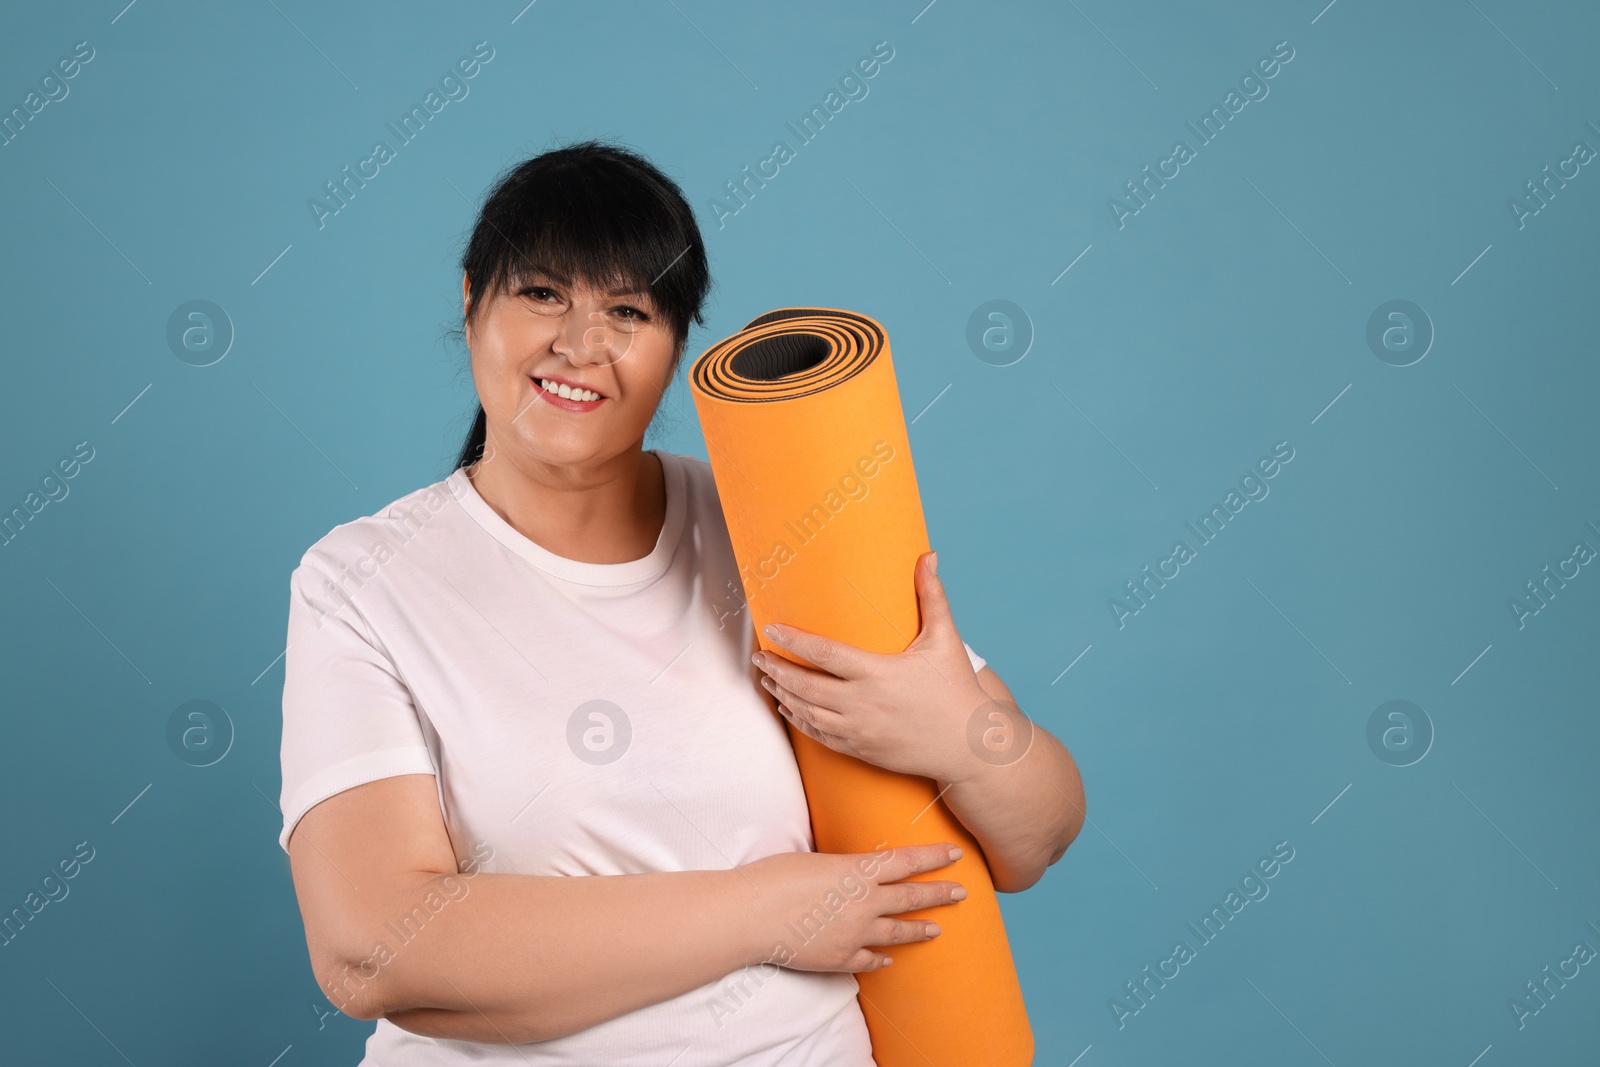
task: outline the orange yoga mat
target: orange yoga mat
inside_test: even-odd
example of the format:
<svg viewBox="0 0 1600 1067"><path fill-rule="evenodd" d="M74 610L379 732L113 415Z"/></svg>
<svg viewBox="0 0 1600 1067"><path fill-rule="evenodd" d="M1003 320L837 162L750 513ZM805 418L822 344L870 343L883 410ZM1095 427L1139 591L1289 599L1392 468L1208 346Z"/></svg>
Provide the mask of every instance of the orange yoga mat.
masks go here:
<svg viewBox="0 0 1600 1067"><path fill-rule="evenodd" d="M915 560L930 548L886 332L878 322L859 313L827 308L784 308L761 316L708 350L692 367L691 386L759 646L809 667L814 665L773 645L760 631L769 622L785 623L881 653L902 652L921 629L913 576ZM941 924L939 938L892 947L893 967L858 974L859 997L879 1067L1013 1067L1032 1063L1034 1043L992 879L977 842L946 807L931 779L884 770L829 748L789 726L808 802L816 849L827 853L866 853L892 847L948 841L962 846L963 859L915 878L960 881L969 891L966 901L905 914Z"/></svg>

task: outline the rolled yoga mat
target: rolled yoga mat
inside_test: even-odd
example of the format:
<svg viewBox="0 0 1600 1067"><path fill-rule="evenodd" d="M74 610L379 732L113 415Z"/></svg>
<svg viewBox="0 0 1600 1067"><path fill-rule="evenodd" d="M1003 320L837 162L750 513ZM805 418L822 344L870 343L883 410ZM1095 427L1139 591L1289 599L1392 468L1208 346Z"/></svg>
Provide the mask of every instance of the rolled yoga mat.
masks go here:
<svg viewBox="0 0 1600 1067"><path fill-rule="evenodd" d="M915 560L930 548L886 332L877 321L855 312L824 308L785 308L765 314L708 350L692 367L691 386L759 647L809 667L816 665L776 646L760 632L768 622L785 623L880 653L902 652L921 629L913 576ZM940 799L932 779L888 771L835 751L789 726L819 852L852 854L949 840L962 846L963 858L915 880L958 880L970 893L963 902L907 913L902 918L937 920L943 932L935 939L892 947L893 967L858 974L859 996L878 1067L1016 1067L1032 1063L1034 1043L991 876L977 842Z"/></svg>

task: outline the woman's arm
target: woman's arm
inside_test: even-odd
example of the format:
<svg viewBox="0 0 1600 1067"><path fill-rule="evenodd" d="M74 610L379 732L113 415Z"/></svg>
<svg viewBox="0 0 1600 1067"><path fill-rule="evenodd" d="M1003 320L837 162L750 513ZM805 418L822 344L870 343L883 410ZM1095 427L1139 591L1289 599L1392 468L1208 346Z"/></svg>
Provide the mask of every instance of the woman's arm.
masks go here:
<svg viewBox="0 0 1600 1067"><path fill-rule="evenodd" d="M1047 730L1017 713L1018 705L1006 684L986 665L976 676L981 687L997 703L995 729L1011 731L1010 742L1023 748L1023 754L1013 760L1003 753L993 763L974 755L959 762L962 770L951 777L936 779L943 801L981 845L997 892L1017 893L1035 884L1048 866L1060 859L1081 829L1085 818L1083 785L1076 765L1068 750Z"/></svg>
<svg viewBox="0 0 1600 1067"><path fill-rule="evenodd" d="M353 1018L382 1019L424 1036L502 1044L549 1041L704 986L745 967L762 963L812 971L866 972L885 965L892 956L872 946L892 946L937 937L935 924L892 916L939 905L959 905L955 880L905 880L947 866L960 855L948 842L900 847L865 854L779 853L727 870L681 871L608 876L540 876L487 873L469 860L461 872L440 811L434 775L413 774L381 779L339 793L308 811L289 838L291 866L314 971L335 1006Z"/></svg>
<svg viewBox="0 0 1600 1067"><path fill-rule="evenodd" d="M777 622L762 630L773 643L810 661L810 668L768 651L755 654L755 663L766 675L762 682L790 724L824 745L885 769L933 778L945 803L981 846L999 892L1020 892L1037 882L1046 868L1062 856L1085 822L1083 786L1075 762L1060 741L1021 713L1008 687L988 665L974 675L936 567L935 553L919 555L914 573L922 629L902 653L881 654Z"/></svg>
<svg viewBox="0 0 1600 1067"><path fill-rule="evenodd" d="M357 1019L385 1019L421 1035L497 1043L528 1042L557 1038L688 991L766 958L772 946L760 944L759 925L750 922L755 894L739 869L583 877L461 873L441 814L433 775L412 774L365 783L325 800L302 817L288 845L314 972L335 1007Z"/></svg>

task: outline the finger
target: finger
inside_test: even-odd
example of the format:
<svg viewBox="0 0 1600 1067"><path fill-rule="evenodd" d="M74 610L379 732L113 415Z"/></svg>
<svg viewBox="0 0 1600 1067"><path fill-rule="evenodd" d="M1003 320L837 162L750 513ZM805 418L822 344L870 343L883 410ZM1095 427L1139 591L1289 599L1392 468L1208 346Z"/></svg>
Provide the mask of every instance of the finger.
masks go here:
<svg viewBox="0 0 1600 1067"><path fill-rule="evenodd" d="M858 973L867 971L878 970L893 963L890 957L883 953L875 952L868 948L862 948L845 963L845 970Z"/></svg>
<svg viewBox="0 0 1600 1067"><path fill-rule="evenodd" d="M847 698L849 690L847 682L827 672L799 665L779 654L762 652L752 658L765 675L797 695L815 703L831 708L841 706Z"/></svg>
<svg viewBox="0 0 1600 1067"><path fill-rule="evenodd" d="M788 723L801 732L824 746L847 755L858 756L854 747L847 738L820 730L815 726L796 715L788 708L780 702L778 709Z"/></svg>
<svg viewBox="0 0 1600 1067"><path fill-rule="evenodd" d="M921 614L921 627L918 637L922 640L931 640L955 631L953 617L949 601L941 581L936 574L935 565L936 553L930 552L918 558L914 578Z"/></svg>
<svg viewBox="0 0 1600 1067"><path fill-rule="evenodd" d="M815 726L796 716L784 704L778 703L778 709L786 721L797 730L820 743L827 744L823 739L823 735Z"/></svg>
<svg viewBox="0 0 1600 1067"><path fill-rule="evenodd" d="M885 894L882 915L897 915L929 908L953 904L966 897L966 889L958 882L941 880L937 881L906 881L878 887Z"/></svg>
<svg viewBox="0 0 1600 1067"><path fill-rule="evenodd" d="M897 847L887 857L880 853L867 854L878 862L876 872L869 872L870 863L863 863L863 872L875 877L879 884L895 882L912 875L947 866L961 856L961 847L952 842L940 842L931 844Z"/></svg>
<svg viewBox="0 0 1600 1067"><path fill-rule="evenodd" d="M930 940L940 935L941 929L937 923L921 920L885 919L877 920L873 925L871 946L888 946Z"/></svg>
<svg viewBox="0 0 1600 1067"><path fill-rule="evenodd" d="M822 670L839 678L847 679L859 677L869 672L872 666L871 661L877 654L847 643L785 625L773 623L764 628L765 635L786 651L792 651Z"/></svg>
<svg viewBox="0 0 1600 1067"><path fill-rule="evenodd" d="M795 714L822 732L843 736L847 724L845 716L835 710L825 707L806 699L785 686L770 679L763 679L763 685L791 714Z"/></svg>

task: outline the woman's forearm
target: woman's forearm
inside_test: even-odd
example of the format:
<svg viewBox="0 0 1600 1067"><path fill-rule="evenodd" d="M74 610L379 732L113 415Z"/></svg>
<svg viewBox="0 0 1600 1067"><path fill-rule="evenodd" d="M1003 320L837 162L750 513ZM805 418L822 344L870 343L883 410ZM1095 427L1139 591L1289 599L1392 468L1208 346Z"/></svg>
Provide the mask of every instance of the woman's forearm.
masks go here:
<svg viewBox="0 0 1600 1067"><path fill-rule="evenodd" d="M1031 724L1033 736L1025 754L1014 762L991 763L975 757L965 762L966 775L950 781L936 781L945 804L982 846L997 891L1019 892L1036 883L1048 866L1059 858L1077 835L1085 819L1083 786L1074 760L1061 742L1037 724Z"/></svg>
<svg viewBox="0 0 1600 1067"><path fill-rule="evenodd" d="M666 872L613 876L539 876L481 873L470 879L470 891L444 903L408 941L400 942L401 925L392 921L374 933L374 941L388 946L350 969L361 989L362 1017L383 1017L409 1031L428 1036L501 1044L539 1041L567 1035L696 988L764 958L753 910L756 896L742 871L734 870ZM441 876L416 885L394 902L396 915L413 915L432 889L435 903Z"/></svg>

